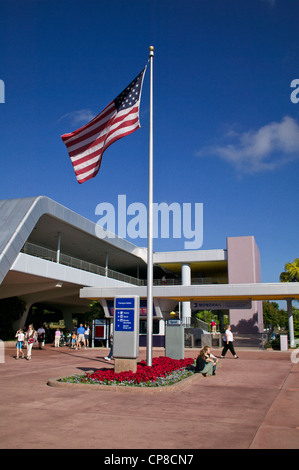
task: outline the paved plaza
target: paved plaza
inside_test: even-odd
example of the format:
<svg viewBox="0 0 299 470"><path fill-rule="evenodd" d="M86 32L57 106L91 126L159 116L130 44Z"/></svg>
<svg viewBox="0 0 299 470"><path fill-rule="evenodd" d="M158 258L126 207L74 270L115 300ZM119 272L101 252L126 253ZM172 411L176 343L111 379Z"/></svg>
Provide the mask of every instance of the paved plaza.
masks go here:
<svg viewBox="0 0 299 470"><path fill-rule="evenodd" d="M113 367L113 362L104 361L109 349L99 348L75 351L66 347L58 348L48 344L43 351L34 347L31 361L15 358L15 343L5 343L5 362L0 364L1 419L0 449L167 449L171 450L186 449L299 449L299 351L291 357L292 351L254 350L238 349L239 359L233 359L229 352L218 368L216 376L191 380L187 386L174 392L167 391L153 393L139 389L129 393L124 390L115 391L90 389L66 387L59 388L49 386L48 382L51 378L76 374L105 367ZM196 357L199 349L185 349L185 357ZM153 356L164 356L164 349L153 349ZM140 359L146 359L146 348L140 348ZM214 349L214 354L220 357L220 350Z"/></svg>

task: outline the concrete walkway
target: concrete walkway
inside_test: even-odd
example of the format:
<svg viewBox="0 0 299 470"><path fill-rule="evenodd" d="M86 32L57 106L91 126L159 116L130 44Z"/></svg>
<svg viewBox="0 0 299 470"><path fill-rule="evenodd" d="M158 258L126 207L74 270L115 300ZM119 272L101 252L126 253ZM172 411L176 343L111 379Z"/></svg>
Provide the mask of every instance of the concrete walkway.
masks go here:
<svg viewBox="0 0 299 470"><path fill-rule="evenodd" d="M126 393L122 390L114 392L98 390L49 387L47 381L54 377L80 374L87 370L114 366L103 359L109 350L99 348L75 351L65 347L57 349L49 345L43 350L33 349L32 360L15 359L14 343L5 346L5 362L0 364L0 449L197 449L299 449L299 364L295 363L299 358L299 350L295 362L291 362L291 352L247 350L238 350L239 359L233 359L229 352L218 368L216 376L205 378L201 376L182 390L175 393L143 393L141 389L133 393ZM185 357L196 357L199 349L185 349ZM164 356L164 349L154 349L153 356ZM146 349L140 348L140 359L146 359ZM220 351L214 350L215 355L220 355Z"/></svg>

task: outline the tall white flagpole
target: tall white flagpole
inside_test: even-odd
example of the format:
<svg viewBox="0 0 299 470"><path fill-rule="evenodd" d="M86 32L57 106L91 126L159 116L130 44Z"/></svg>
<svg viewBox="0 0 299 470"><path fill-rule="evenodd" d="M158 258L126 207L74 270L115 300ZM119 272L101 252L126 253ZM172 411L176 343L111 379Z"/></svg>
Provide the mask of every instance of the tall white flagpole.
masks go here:
<svg viewBox="0 0 299 470"><path fill-rule="evenodd" d="M153 295L152 291L153 281L153 68L154 46L149 46L150 72L150 110L149 133L149 183L148 192L148 225L147 270L147 366L152 366L152 341L153 319Z"/></svg>

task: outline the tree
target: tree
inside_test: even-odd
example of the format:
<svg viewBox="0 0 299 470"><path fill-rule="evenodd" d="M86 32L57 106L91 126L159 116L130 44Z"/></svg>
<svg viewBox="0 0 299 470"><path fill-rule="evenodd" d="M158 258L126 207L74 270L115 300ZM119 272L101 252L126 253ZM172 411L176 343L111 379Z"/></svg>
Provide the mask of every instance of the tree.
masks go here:
<svg viewBox="0 0 299 470"><path fill-rule="evenodd" d="M299 335L299 309L297 309L294 307L293 306L293 310L294 326L294 333L295 337L298 337Z"/></svg>
<svg viewBox="0 0 299 470"><path fill-rule="evenodd" d="M100 303L101 302L99 302L95 300L89 305L90 309L84 315L84 321L88 322L92 322L92 320L97 319L105 318L104 311Z"/></svg>
<svg viewBox="0 0 299 470"><path fill-rule="evenodd" d="M283 271L280 275L280 282L299 282L299 258L296 258L293 262L289 262L285 264L285 271Z"/></svg>
<svg viewBox="0 0 299 470"><path fill-rule="evenodd" d="M286 311L282 309L279 309L279 307L278 303L274 302L265 301L264 303L263 301L263 319L265 328L276 327L287 328L288 324L288 316Z"/></svg>
<svg viewBox="0 0 299 470"><path fill-rule="evenodd" d="M211 322L213 318L218 325L219 321L218 316L211 311L203 310L205 311L201 311L196 314L195 317L203 321L209 325L210 325Z"/></svg>

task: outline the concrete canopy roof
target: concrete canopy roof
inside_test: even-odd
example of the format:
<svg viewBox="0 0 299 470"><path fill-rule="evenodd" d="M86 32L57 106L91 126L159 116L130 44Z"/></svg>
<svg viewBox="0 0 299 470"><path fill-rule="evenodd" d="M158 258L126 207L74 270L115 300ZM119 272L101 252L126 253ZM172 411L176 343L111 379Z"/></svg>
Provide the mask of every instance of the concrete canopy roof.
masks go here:
<svg viewBox="0 0 299 470"><path fill-rule="evenodd" d="M81 310L86 311L86 306L90 303L85 299L79 299L79 289L83 286L109 285L109 281L115 284L119 282L98 275L39 258L26 255L21 251L26 241L56 251L58 243L58 231L61 235L61 253L101 266L106 267L106 254L108 254L108 267L113 270L126 273L132 270L132 276L136 278L137 268L146 270L146 250L117 237L102 239L96 235L96 224L44 196L18 199L0 200L0 298L18 296L27 302L48 304L57 307L71 308L75 311ZM62 288L57 288L57 283L62 284Z"/></svg>
<svg viewBox="0 0 299 470"><path fill-rule="evenodd" d="M146 265L146 249L137 247L131 243L116 236L103 239L99 238L95 232L96 224L50 199L44 196L30 198L6 200L0 201L0 283L2 282L26 241L37 244L55 250L57 249L58 231L61 235L61 251L71 256L103 266L106 264L106 253L108 253L109 268L120 271L124 271L139 267L144 269ZM109 233L100 228L103 233Z"/></svg>
<svg viewBox="0 0 299 470"><path fill-rule="evenodd" d="M181 274L182 264L189 264L193 273L200 272L204 272L207 274L215 272L220 272L222 271L227 272L227 250L221 249L216 249L214 250L196 250L172 252L158 252L153 254L153 261L160 266L177 274Z"/></svg>
<svg viewBox="0 0 299 470"><path fill-rule="evenodd" d="M221 284L189 286L153 286L153 298L166 298L179 301L198 300L209 301L218 300L285 300L288 298L299 300L299 283L256 283L252 284ZM142 298L147 298L147 291L146 287L141 287L134 286L130 287L122 287L117 289L111 288L84 288L80 290L80 298L98 299L103 298L108 299L123 295L138 295Z"/></svg>

